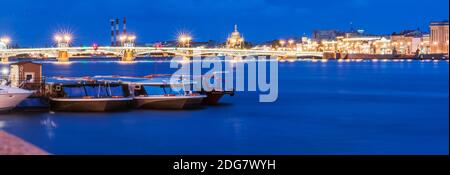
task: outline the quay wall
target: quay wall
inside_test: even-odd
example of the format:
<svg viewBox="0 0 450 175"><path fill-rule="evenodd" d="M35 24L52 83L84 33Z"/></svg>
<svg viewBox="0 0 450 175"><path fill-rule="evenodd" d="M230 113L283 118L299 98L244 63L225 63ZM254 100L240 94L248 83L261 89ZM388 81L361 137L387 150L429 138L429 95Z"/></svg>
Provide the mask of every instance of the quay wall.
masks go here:
<svg viewBox="0 0 450 175"><path fill-rule="evenodd" d="M33 145L18 137L1 130L0 131L0 155L48 155L49 153Z"/></svg>

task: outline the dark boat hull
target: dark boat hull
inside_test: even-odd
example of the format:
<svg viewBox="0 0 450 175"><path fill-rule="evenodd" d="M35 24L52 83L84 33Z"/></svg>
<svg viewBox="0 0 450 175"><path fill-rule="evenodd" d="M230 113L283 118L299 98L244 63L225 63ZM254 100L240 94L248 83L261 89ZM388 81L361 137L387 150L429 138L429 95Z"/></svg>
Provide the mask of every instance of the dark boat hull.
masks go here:
<svg viewBox="0 0 450 175"><path fill-rule="evenodd" d="M202 102L203 105L217 105L222 97L226 94L228 94L232 96L234 95L234 92L232 91L213 91L211 92L204 92L201 94L205 94L207 96Z"/></svg>
<svg viewBox="0 0 450 175"><path fill-rule="evenodd" d="M158 98L146 97L135 97L134 102L134 106L135 108L144 109L188 109L199 108L201 105L202 101L205 97L206 96L202 96L198 97L194 97L190 98L182 97L162 97Z"/></svg>
<svg viewBox="0 0 450 175"><path fill-rule="evenodd" d="M132 102L132 98L127 98L125 99L114 99L94 100L96 101L82 99L78 100L70 99L72 100L50 99L50 109L53 111L77 112L97 112L118 111L130 109Z"/></svg>

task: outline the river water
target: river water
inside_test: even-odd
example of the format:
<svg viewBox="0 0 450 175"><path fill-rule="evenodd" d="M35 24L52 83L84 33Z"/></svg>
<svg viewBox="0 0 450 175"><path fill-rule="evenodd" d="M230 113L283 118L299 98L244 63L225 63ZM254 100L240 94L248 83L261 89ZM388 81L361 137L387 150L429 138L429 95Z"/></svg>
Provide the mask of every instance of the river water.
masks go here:
<svg viewBox="0 0 450 175"><path fill-rule="evenodd" d="M302 155L331 154L335 155L348 154L448 154L449 140L449 65L448 61L362 61L340 62L335 61L319 62L308 60L279 63L279 97L275 103L260 103L258 92L239 92L233 97L226 96L220 105L206 107L202 109L183 111L136 110L111 113L14 112L0 115L0 128L19 136L53 154L297 154ZM84 60L62 65L42 61L44 76L138 75L139 76L157 73L170 73L176 70L169 68L169 63L162 61L152 61L144 59L132 64L122 64L116 61ZM0 69L9 66L0 64Z"/></svg>

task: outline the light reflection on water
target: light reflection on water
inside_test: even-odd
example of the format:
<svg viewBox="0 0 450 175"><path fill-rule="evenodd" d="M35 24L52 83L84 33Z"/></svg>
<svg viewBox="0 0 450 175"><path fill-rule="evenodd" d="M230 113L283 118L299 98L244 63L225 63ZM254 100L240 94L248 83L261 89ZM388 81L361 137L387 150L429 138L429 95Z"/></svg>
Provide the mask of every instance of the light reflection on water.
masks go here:
<svg viewBox="0 0 450 175"><path fill-rule="evenodd" d="M225 97L221 105L190 111L156 111L138 110L110 113L82 113L16 112L0 115L0 127L29 141L52 153L59 154L242 154L448 154L448 61L393 61L389 60L333 61L316 61L309 59L299 59L279 63L279 98L277 102L268 104L258 103L258 94L253 92L237 94L233 97ZM132 64L121 64L116 60L108 61L78 61L65 65L42 61L45 76L73 76L116 75L139 76L157 73L172 73L176 69L170 69L167 60L152 61L142 60Z"/></svg>

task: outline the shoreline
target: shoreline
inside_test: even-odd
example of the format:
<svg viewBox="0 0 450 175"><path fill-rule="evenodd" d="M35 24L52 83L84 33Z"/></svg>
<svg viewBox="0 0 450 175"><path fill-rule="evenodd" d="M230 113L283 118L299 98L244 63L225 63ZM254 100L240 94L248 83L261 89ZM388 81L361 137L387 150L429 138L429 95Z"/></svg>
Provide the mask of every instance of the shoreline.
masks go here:
<svg viewBox="0 0 450 175"><path fill-rule="evenodd" d="M398 55L392 54L345 54L335 53L325 52L323 58L334 59L368 59L373 60L375 59L379 60L386 59L390 60L401 59L422 60L447 60L449 59L449 55L444 53L434 54L421 54L417 55L401 54L396 54Z"/></svg>

